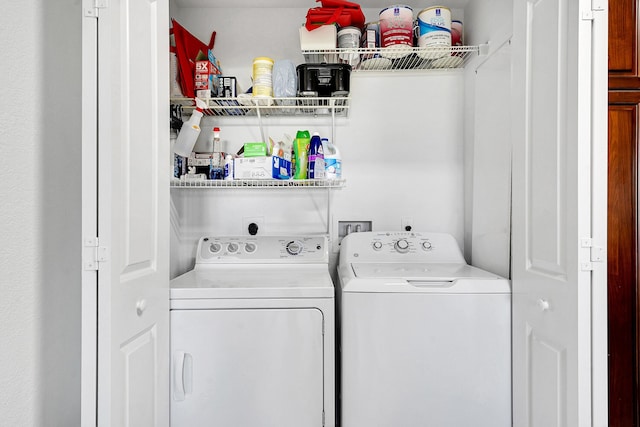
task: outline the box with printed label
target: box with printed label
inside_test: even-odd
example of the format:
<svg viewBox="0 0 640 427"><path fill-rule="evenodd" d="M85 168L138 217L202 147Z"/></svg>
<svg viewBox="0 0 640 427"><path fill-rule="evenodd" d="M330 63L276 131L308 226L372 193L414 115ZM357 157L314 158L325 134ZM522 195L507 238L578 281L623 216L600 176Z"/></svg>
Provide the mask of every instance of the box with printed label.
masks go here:
<svg viewBox="0 0 640 427"><path fill-rule="evenodd" d="M234 159L234 179L290 179L291 162L282 158L274 156L264 156L260 157L238 158Z"/></svg>
<svg viewBox="0 0 640 427"><path fill-rule="evenodd" d="M210 50L208 53L208 57L203 54L198 56L196 63L195 73L194 77L196 96L200 98L210 98L217 95L218 89L218 79L221 74L220 63Z"/></svg>

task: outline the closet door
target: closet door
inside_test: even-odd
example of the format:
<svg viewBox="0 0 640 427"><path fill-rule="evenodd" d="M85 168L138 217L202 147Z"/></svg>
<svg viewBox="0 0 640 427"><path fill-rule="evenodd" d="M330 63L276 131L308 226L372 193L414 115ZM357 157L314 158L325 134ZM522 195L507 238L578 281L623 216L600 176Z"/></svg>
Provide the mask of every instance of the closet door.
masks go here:
<svg viewBox="0 0 640 427"><path fill-rule="evenodd" d="M606 412L606 402L599 398L602 362L607 344L598 344L601 322L597 308L606 285L605 265L597 249L606 244L606 229L599 207L606 206L606 166L601 166L602 150L606 154L606 35L606 10L592 11L592 1L550 0L514 1L513 72L513 215L512 260L513 302L513 424L519 427L546 427L602 425L602 411Z"/></svg>
<svg viewBox="0 0 640 427"><path fill-rule="evenodd" d="M98 198L98 282L97 321L98 347L97 420L99 426L163 427L169 425L169 179L166 166L169 155L168 132L169 105L168 100L168 0L111 0L97 11L98 27L97 53L98 71L97 95L98 125L97 142Z"/></svg>

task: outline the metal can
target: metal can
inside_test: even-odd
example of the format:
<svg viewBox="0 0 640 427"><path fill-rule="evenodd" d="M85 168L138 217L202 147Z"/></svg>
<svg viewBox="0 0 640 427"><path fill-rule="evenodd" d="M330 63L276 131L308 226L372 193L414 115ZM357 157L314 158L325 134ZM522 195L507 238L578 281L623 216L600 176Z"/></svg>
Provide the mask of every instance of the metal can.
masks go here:
<svg viewBox="0 0 640 427"><path fill-rule="evenodd" d="M395 5L384 9L379 13L380 36L380 43L382 50L382 55L389 58L399 58L408 55L413 45L413 9L406 5Z"/></svg>

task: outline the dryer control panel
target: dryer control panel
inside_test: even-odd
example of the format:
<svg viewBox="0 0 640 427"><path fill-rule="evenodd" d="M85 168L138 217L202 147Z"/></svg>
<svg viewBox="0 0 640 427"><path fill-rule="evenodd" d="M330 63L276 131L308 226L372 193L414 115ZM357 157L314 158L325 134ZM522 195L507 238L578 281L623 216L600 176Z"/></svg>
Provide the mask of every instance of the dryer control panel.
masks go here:
<svg viewBox="0 0 640 427"><path fill-rule="evenodd" d="M328 240L326 235L318 235L316 236L208 236L200 238L198 246L196 264L221 264L230 263L234 264L241 263L262 264L295 263L328 263Z"/></svg>
<svg viewBox="0 0 640 427"><path fill-rule="evenodd" d="M350 234L341 241L340 262L394 262L398 261L409 262L442 262L465 263L464 258L456 240L450 234L423 232L359 232Z"/></svg>

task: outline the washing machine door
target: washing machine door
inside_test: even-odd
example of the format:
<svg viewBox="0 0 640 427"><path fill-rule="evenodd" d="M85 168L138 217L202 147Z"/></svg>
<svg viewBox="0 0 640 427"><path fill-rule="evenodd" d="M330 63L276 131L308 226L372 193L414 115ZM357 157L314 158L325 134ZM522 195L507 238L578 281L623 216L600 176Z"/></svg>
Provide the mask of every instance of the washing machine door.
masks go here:
<svg viewBox="0 0 640 427"><path fill-rule="evenodd" d="M322 313L317 309L251 309L173 310L171 314L172 352L172 384L171 427L217 426L222 427L254 426L269 427L322 427L323 405L323 350Z"/></svg>

